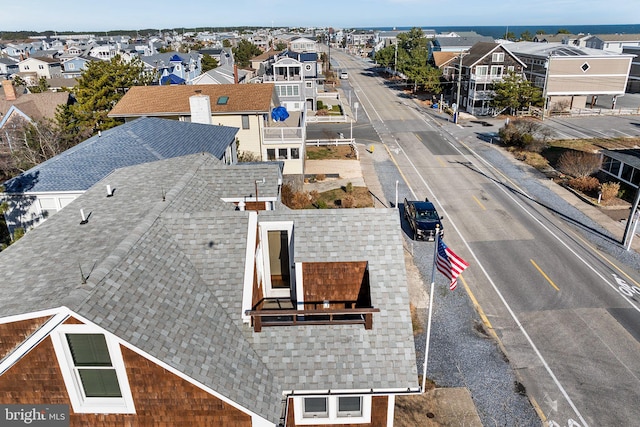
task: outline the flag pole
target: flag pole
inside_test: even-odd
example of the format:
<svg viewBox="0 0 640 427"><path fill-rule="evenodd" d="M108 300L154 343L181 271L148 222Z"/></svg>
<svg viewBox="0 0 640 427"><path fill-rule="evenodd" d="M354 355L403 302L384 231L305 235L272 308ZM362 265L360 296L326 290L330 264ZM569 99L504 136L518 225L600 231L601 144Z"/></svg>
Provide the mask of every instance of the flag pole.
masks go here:
<svg viewBox="0 0 640 427"><path fill-rule="evenodd" d="M436 266L436 260L438 248L438 244L440 237L440 230L438 225L436 225L436 229L434 242L435 242L431 280L429 296L429 302L428 317L426 337L423 369L422 388L422 393L426 392L426 384L427 364L429 352L430 336L432 316L433 304L434 290Z"/></svg>

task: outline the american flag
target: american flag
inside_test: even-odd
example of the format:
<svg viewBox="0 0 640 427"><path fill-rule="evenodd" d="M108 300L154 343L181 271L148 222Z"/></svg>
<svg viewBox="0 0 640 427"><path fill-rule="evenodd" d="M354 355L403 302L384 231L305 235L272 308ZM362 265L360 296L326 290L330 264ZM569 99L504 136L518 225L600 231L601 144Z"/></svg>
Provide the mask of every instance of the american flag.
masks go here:
<svg viewBox="0 0 640 427"><path fill-rule="evenodd" d="M457 255L450 249L446 245L442 240L440 235L438 235L437 251L436 264L437 270L450 280L450 290L455 290L457 283L457 277L470 265Z"/></svg>

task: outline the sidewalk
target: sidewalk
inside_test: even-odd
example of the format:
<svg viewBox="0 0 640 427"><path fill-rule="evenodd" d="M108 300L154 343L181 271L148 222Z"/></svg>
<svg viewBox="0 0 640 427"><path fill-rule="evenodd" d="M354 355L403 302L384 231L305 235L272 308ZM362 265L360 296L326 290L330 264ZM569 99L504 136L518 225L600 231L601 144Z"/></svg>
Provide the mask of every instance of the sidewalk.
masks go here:
<svg viewBox="0 0 640 427"><path fill-rule="evenodd" d="M586 202L564 187L553 182L552 180L548 179L540 172L539 178L540 182L566 202L574 207L583 213L610 233L611 237L622 243L626 222L614 219L606 213L603 209ZM469 117L471 118L460 118L458 125L447 120L448 116L447 114L430 111L429 114L437 119L437 124L446 132L450 135L456 134L455 139L459 140L470 137L477 138L478 132L498 132L499 129L504 126L504 119L488 118L483 117L479 118ZM640 253L640 236L634 236L631 246L631 250ZM510 154L505 152L504 155L514 163L520 166L524 166L524 163L516 159ZM479 122L486 122L492 125L491 127L484 127ZM495 149L505 151L501 147L494 145ZM462 131L462 138L459 136Z"/></svg>

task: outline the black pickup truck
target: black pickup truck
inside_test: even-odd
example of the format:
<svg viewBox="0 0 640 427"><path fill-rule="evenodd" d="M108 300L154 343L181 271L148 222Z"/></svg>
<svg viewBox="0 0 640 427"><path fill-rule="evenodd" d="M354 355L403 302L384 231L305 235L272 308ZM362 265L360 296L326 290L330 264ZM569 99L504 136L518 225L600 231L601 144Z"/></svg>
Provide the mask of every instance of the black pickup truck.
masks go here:
<svg viewBox="0 0 640 427"><path fill-rule="evenodd" d="M410 201L405 198L404 203L404 215L408 222L413 232L413 239L416 240L420 239L425 240L435 240L437 228L439 230L441 237L444 233L441 221L443 217L439 215L434 205L427 199L424 201Z"/></svg>

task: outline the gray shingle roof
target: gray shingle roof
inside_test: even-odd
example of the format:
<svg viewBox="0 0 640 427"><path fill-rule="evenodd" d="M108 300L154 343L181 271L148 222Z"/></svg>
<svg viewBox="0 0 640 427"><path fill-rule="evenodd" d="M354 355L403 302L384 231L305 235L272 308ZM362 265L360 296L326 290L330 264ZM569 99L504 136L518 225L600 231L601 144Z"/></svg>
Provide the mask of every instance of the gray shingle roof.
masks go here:
<svg viewBox="0 0 640 427"><path fill-rule="evenodd" d="M259 221L293 221L295 262L368 261L372 304L381 311L374 314L372 331L358 325L271 327L256 333L242 319L243 283L251 212L237 211L219 199L228 196L240 197L254 188L256 177L266 177L260 194L277 194L279 164L224 166L209 154L198 154L118 169L0 255L0 293L0 314L7 316L64 306L246 408L275 423L280 417L282 392L289 390L403 388L417 387L416 364L399 219L396 209L277 211L261 211ZM80 225L79 208L90 214L88 224ZM108 184L117 190L113 197L105 197L104 186Z"/></svg>
<svg viewBox="0 0 640 427"><path fill-rule="evenodd" d="M207 152L221 159L229 145L233 142L238 129L232 127L207 125L154 118L140 118L94 136L72 148L4 183L6 193L69 191L84 191L116 169L123 167L201 152Z"/></svg>

